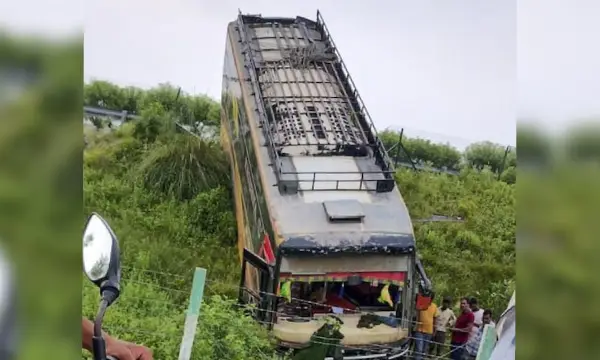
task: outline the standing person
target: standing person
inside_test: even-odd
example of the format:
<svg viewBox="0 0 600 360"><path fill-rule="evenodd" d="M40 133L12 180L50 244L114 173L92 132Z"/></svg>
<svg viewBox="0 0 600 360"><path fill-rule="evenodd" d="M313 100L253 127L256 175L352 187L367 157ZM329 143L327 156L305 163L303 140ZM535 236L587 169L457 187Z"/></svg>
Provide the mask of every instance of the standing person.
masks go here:
<svg viewBox="0 0 600 360"><path fill-rule="evenodd" d="M495 325L492 319L492 314L491 310L487 309L483 311L482 324L477 330L476 334L471 338L469 340L466 346L466 360L474 360L476 359L485 326L485 325L489 324L491 325Z"/></svg>
<svg viewBox="0 0 600 360"><path fill-rule="evenodd" d="M474 320L474 316L470 308L468 298L462 298L460 304L461 313L456 321L455 326L452 330L451 345L451 351L450 356L452 360L463 360L464 354L464 348L469 339L469 335L473 327Z"/></svg>
<svg viewBox="0 0 600 360"><path fill-rule="evenodd" d="M451 303L451 298L444 298L442 302L442 307L440 308L439 315L436 319L435 327L435 331L431 345L430 350L430 354L435 355L439 357L445 348L446 337L446 333L449 328L453 327L456 320L456 317L453 311L450 307Z"/></svg>
<svg viewBox="0 0 600 360"><path fill-rule="evenodd" d="M416 331L414 335L415 343L415 351L414 360L421 360L429 348L433 336L434 328L434 323L439 314L437 305L433 301L434 297L433 293L431 297L432 301L427 309L419 311Z"/></svg>
<svg viewBox="0 0 600 360"><path fill-rule="evenodd" d="M470 298L469 303L470 308L473 313L474 317L474 325L469 336L469 338L470 338L474 337L477 333L478 329L482 326L482 322L484 310L480 308L478 304L478 300L474 297Z"/></svg>

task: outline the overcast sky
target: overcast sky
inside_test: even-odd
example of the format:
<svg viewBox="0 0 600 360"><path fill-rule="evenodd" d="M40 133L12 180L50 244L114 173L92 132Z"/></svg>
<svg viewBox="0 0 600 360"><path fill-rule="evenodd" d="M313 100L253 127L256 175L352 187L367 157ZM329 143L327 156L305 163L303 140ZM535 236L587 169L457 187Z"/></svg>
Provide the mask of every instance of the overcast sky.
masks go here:
<svg viewBox="0 0 600 360"><path fill-rule="evenodd" d="M538 118L543 121L543 125L555 131L561 131L566 124L578 119L592 117L600 121L600 43L598 39L600 32L600 0L524 0L518 2L518 87L519 113L521 118Z"/></svg>
<svg viewBox="0 0 600 360"><path fill-rule="evenodd" d="M526 0L517 2L512 0L392 1L347 1L306 0L295 2L264 0L248 2L241 10L246 13L261 13L266 16L302 16L313 18L319 8L378 128L407 128L407 135L419 135L463 146L473 141L487 140L514 145L516 116L542 119L548 127L557 128L574 118L600 114L600 73L597 69L600 59L594 34L600 33L600 23L593 21L600 9L600 2L593 0ZM82 18L82 2L71 0L55 1L51 6L38 0L0 3L0 19L14 27L35 27L46 32L67 31L83 23L85 27L85 79L105 79L123 85L150 87L162 82L169 82L191 93L207 93L216 98L220 93L226 24L235 19L240 2L195 0L108 0L89 2ZM62 11L66 6L74 11Z"/></svg>

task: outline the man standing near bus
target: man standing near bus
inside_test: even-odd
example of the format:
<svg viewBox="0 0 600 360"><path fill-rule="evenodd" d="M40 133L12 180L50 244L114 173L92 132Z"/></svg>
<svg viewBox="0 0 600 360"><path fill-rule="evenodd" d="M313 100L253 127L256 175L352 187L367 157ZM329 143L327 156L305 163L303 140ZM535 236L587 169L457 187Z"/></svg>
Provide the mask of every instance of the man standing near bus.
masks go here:
<svg viewBox="0 0 600 360"><path fill-rule="evenodd" d="M461 313L459 316L452 331L451 346L451 351L450 356L452 360L463 360L465 351L465 347L474 324L474 316L470 308L468 298L462 298L460 304Z"/></svg>
<svg viewBox="0 0 600 360"><path fill-rule="evenodd" d="M453 327L456 320L456 317L451 307L451 299L447 297L443 299L442 306L439 311L439 315L436 320L435 327L435 331L432 343L430 349L430 354L435 355L439 357L445 348L446 338L447 329Z"/></svg>
<svg viewBox="0 0 600 360"><path fill-rule="evenodd" d="M434 295L430 296L432 301L427 309L419 311L418 322L416 331L414 335L415 343L415 349L414 360L421 360L429 348L432 340L434 329L434 324L439 314L438 307L433 301Z"/></svg>
<svg viewBox="0 0 600 360"><path fill-rule="evenodd" d="M492 314L491 310L487 309L483 311L482 324L480 327L476 328L477 330L476 334L470 338L465 348L466 350L466 355L465 360L476 360L477 355L482 339L484 329L486 325L490 325L495 326L495 324L492 320Z"/></svg>
<svg viewBox="0 0 600 360"><path fill-rule="evenodd" d="M469 301L469 305L472 312L474 316L474 325L471 331L469 338L473 338L477 334L478 330L482 325L483 316L484 310L480 308L478 304L478 300L474 297L471 297Z"/></svg>

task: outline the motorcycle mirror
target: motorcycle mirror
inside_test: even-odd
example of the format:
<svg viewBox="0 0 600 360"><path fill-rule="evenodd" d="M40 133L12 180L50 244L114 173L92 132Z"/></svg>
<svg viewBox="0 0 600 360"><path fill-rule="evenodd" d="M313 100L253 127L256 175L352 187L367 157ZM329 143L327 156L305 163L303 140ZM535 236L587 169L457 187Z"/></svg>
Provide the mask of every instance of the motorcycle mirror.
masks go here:
<svg viewBox="0 0 600 360"><path fill-rule="evenodd" d="M84 271L89 280L99 287L102 291L109 287L118 292L121 272L120 265L120 253L118 241L113 231L105 220L98 214L92 213L86 224L83 236L83 265Z"/></svg>

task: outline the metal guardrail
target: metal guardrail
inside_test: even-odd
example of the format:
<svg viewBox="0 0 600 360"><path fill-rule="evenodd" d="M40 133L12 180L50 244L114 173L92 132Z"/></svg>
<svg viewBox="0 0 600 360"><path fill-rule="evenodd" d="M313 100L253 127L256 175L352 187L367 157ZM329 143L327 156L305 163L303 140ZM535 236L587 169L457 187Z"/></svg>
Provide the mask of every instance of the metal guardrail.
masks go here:
<svg viewBox="0 0 600 360"><path fill-rule="evenodd" d="M108 117L117 118L125 122L134 119L138 119L139 117L138 115L132 114L125 110L118 111L100 108L88 106L84 106L84 114L88 116L103 116Z"/></svg>
<svg viewBox="0 0 600 360"><path fill-rule="evenodd" d="M133 120L137 120L141 118L139 115L133 114L125 110L118 111L100 108L89 106L84 106L84 122L86 116L97 116L108 117L116 120L121 123ZM177 129L195 137L200 138L209 138L213 136L213 131L206 129L207 131L200 133L193 131L192 127L188 125L178 122L174 122Z"/></svg>

